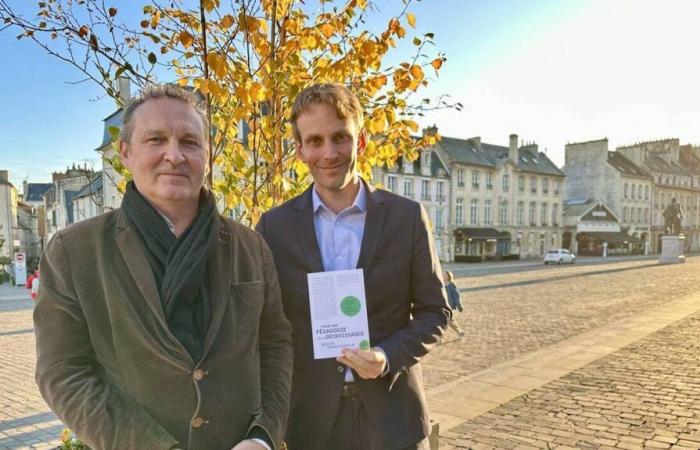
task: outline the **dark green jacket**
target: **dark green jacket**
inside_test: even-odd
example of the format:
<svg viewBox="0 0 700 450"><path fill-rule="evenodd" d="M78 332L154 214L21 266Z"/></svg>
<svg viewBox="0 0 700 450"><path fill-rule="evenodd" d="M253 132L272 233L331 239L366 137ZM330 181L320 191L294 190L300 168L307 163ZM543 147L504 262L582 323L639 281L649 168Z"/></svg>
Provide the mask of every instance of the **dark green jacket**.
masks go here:
<svg viewBox="0 0 700 450"><path fill-rule="evenodd" d="M42 284L34 314L37 346L36 379L42 394L55 413L93 449L168 449L176 447L194 450L228 450L242 440L254 424L265 429L279 449L284 434L287 417L292 365L290 326L283 314L276 271L269 249L256 232L220 216L215 228L220 242L208 261L213 316L201 361L195 361L168 329L153 276L138 236L119 209L61 230L50 242L40 264Z"/></svg>

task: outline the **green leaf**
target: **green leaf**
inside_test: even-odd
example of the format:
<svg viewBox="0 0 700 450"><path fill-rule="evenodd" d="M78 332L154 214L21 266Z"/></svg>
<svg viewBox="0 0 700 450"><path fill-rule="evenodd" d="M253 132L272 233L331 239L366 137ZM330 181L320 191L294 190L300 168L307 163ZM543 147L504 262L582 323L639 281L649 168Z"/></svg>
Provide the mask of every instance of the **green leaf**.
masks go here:
<svg viewBox="0 0 700 450"><path fill-rule="evenodd" d="M156 64L157 60L157 59L156 55L152 52L148 54L148 60L150 64Z"/></svg>

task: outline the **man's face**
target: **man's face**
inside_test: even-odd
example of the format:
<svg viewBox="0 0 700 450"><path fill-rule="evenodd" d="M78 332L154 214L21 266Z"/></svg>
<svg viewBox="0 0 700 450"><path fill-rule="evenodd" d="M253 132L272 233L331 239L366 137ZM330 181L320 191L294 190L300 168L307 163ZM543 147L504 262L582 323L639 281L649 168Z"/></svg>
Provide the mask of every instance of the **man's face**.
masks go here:
<svg viewBox="0 0 700 450"><path fill-rule="evenodd" d="M121 142L120 153L124 164L131 172L135 184L140 193L156 207L175 204L189 204L198 202L199 195L204 179L207 155L204 137L203 123L194 108L181 101L168 98L160 98L147 101L137 108L133 117L133 131L129 143Z"/></svg>
<svg viewBox="0 0 700 450"><path fill-rule="evenodd" d="M350 184L357 174L357 156L364 151L365 143L364 133L360 132L351 118L343 119L339 118L334 107L324 104L312 104L297 117L297 127L300 137L296 142L296 149L297 157L307 165L313 177L317 190L321 193L329 193L342 190Z"/></svg>

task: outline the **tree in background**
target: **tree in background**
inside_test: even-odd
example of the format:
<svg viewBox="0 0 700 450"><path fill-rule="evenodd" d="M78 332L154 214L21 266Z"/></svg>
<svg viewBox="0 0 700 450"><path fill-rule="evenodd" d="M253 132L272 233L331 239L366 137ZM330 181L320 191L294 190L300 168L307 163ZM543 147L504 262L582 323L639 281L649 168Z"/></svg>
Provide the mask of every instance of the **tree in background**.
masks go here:
<svg viewBox="0 0 700 450"><path fill-rule="evenodd" d="M408 11L413 0L382 1L382 7L397 7L396 15L381 21L387 24L374 33L366 28L371 15L379 13L377 6L367 0L351 0L340 4L331 0L304 1L298 0L235 0L225 4L218 0L151 2L140 10L138 23L125 23L119 10L102 0L49 0L37 2L37 17L23 18L4 0L0 0L0 17L7 26L20 29L19 39L31 39L48 53L72 65L122 105L114 81L122 76L139 86L162 80L196 88L206 99L211 120L210 185L229 211L235 210L240 220L254 225L263 211L301 192L307 185L305 166L295 161L292 128L288 120L295 95L311 83L331 81L347 84L357 94L365 110L365 127L372 138L358 164L363 176L370 178L372 165L391 165L402 155L415 159L419 149L440 139L437 135L415 137L419 127L414 118L427 110L448 107L462 108L459 103L449 104L444 96L434 100L417 96L428 85L431 75L437 76L446 56L433 50L433 32L410 38L407 31L416 26L416 17ZM407 40L410 58L390 65L391 51ZM117 159L112 161L119 172L125 171Z"/></svg>

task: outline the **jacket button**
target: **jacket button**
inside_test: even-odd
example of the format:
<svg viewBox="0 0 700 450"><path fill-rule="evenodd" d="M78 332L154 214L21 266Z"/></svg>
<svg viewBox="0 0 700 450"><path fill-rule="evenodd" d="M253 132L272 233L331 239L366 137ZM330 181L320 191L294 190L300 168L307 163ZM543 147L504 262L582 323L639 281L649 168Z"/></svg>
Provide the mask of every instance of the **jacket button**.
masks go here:
<svg viewBox="0 0 700 450"><path fill-rule="evenodd" d="M339 365L337 368L337 370L340 374L341 373L345 372L345 367L343 365Z"/></svg>
<svg viewBox="0 0 700 450"><path fill-rule="evenodd" d="M193 419L192 418L191 424L193 428L200 428L204 423L205 422L203 418L201 417L197 417Z"/></svg>
<svg viewBox="0 0 700 450"><path fill-rule="evenodd" d="M205 371L201 369L197 369L196 371L195 369L193 376L194 380L199 381L200 381L205 377L206 373Z"/></svg>

